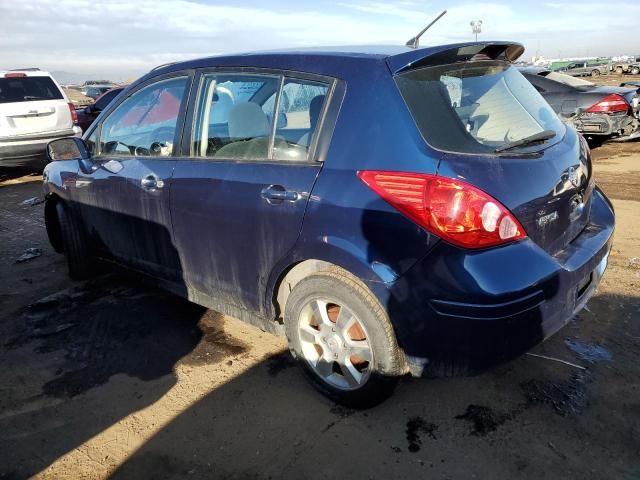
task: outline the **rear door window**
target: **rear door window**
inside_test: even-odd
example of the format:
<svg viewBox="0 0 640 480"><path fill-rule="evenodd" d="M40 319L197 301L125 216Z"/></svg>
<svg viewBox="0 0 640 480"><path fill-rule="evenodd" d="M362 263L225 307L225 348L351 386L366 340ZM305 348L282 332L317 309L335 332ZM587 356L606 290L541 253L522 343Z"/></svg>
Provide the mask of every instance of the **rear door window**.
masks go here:
<svg viewBox="0 0 640 480"><path fill-rule="evenodd" d="M564 127L551 108L531 84L510 64L498 61L479 61L423 68L397 75L396 82L411 113L425 140L433 147L441 150L465 153L492 153L499 147L550 130L559 135L564 135ZM540 148L539 144L532 148Z"/></svg>
<svg viewBox="0 0 640 480"><path fill-rule="evenodd" d="M288 78L285 81L280 99L277 118L278 122L276 128L276 141L274 145L273 158L280 160L287 160L291 153L298 154L300 148L308 149L317 133L320 117L323 110L328 90L328 84ZM270 104L276 99L270 98L266 105Z"/></svg>
<svg viewBox="0 0 640 480"><path fill-rule="evenodd" d="M242 74L205 74L202 80L192 144L194 156L220 159L306 161L309 156L309 148L317 133L329 86L321 82L283 77L274 75Z"/></svg>
<svg viewBox="0 0 640 480"><path fill-rule="evenodd" d="M268 158L273 127L272 123L275 107L265 113L259 100L273 96L279 89L281 81L279 76L232 74L212 74L203 76L201 84L199 102L196 118L196 126L192 143L194 156L222 159L255 160Z"/></svg>
<svg viewBox="0 0 640 480"><path fill-rule="evenodd" d="M20 77L0 78L0 103L27 102L49 100L58 100L63 99L62 93L50 77L42 76L28 76L26 77Z"/></svg>

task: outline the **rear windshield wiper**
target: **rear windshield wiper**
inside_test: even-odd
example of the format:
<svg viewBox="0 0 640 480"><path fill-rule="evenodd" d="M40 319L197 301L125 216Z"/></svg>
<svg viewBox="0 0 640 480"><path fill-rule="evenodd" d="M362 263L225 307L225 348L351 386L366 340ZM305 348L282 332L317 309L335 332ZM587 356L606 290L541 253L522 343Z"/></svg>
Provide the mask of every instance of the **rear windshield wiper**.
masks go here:
<svg viewBox="0 0 640 480"><path fill-rule="evenodd" d="M512 149L518 147L527 145L547 140L555 136L556 132L553 130L544 130L537 133L512 142L508 142L496 148L494 152L501 152Z"/></svg>

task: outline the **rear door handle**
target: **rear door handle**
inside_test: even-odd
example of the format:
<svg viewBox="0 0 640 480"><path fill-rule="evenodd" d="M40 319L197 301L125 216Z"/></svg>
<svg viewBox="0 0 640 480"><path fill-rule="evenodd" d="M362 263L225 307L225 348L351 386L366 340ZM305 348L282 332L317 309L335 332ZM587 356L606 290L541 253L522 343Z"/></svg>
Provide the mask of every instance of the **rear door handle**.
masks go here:
<svg viewBox="0 0 640 480"><path fill-rule="evenodd" d="M268 203L273 204L279 204L283 202L295 202L301 198L301 195L296 191L286 190L283 186L279 185L271 185L261 190L261 195Z"/></svg>

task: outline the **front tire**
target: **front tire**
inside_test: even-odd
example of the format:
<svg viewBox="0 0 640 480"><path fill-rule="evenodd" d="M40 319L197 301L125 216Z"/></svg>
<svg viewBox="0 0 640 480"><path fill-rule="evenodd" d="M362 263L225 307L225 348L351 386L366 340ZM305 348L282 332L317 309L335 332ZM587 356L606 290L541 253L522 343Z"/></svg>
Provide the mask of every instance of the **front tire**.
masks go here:
<svg viewBox="0 0 640 480"><path fill-rule="evenodd" d="M56 203L56 213L58 218L58 222L63 243L63 248L67 261L68 269L68 273L71 279L76 280L81 280L89 278L94 273L88 246L82 225L73 214L67 206L60 202Z"/></svg>
<svg viewBox="0 0 640 480"><path fill-rule="evenodd" d="M600 71L596 69L591 72L591 76L594 77L595 77L599 76L601 72Z"/></svg>
<svg viewBox="0 0 640 480"><path fill-rule="evenodd" d="M393 393L398 379L404 372L404 361L387 314L377 299L363 283L343 270L337 268L316 273L300 281L293 289L287 301L285 311L285 327L292 355L301 365L314 387L335 402L354 408L369 408L383 401Z"/></svg>

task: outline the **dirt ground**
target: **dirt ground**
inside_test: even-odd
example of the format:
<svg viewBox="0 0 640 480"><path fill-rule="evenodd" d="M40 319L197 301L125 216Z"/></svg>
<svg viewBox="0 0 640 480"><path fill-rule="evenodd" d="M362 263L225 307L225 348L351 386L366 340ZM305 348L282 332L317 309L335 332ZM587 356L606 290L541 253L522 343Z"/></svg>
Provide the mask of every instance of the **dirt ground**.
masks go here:
<svg viewBox="0 0 640 480"><path fill-rule="evenodd" d="M86 283L71 282L66 276L63 257L53 252L46 239L41 204L31 206L28 200L41 195L39 177L0 172L0 427L0 479L42 478L185 478L261 479L278 478L415 478L446 479L495 478L640 479L640 156L640 144L606 144L594 150L596 179L616 206L617 228L610 263L599 292L574 321L531 353L565 360L573 365L528 355L475 377L437 380L403 379L394 397L375 409L359 412L337 406L313 391L288 356L285 341L233 319L200 308L119 273L109 273ZM42 255L24 262L15 263L28 247L41 249Z"/></svg>
<svg viewBox="0 0 640 480"><path fill-rule="evenodd" d="M73 103L75 107L80 107L88 105L93 103L93 99L82 94L79 90L72 88L65 88L63 89L69 100Z"/></svg>
<svg viewBox="0 0 640 480"><path fill-rule="evenodd" d="M602 75L598 77L580 77L586 80L593 82L599 85L618 86L623 82L636 81L640 81L640 75L634 75L626 74L620 75L615 73L611 73L607 75Z"/></svg>

